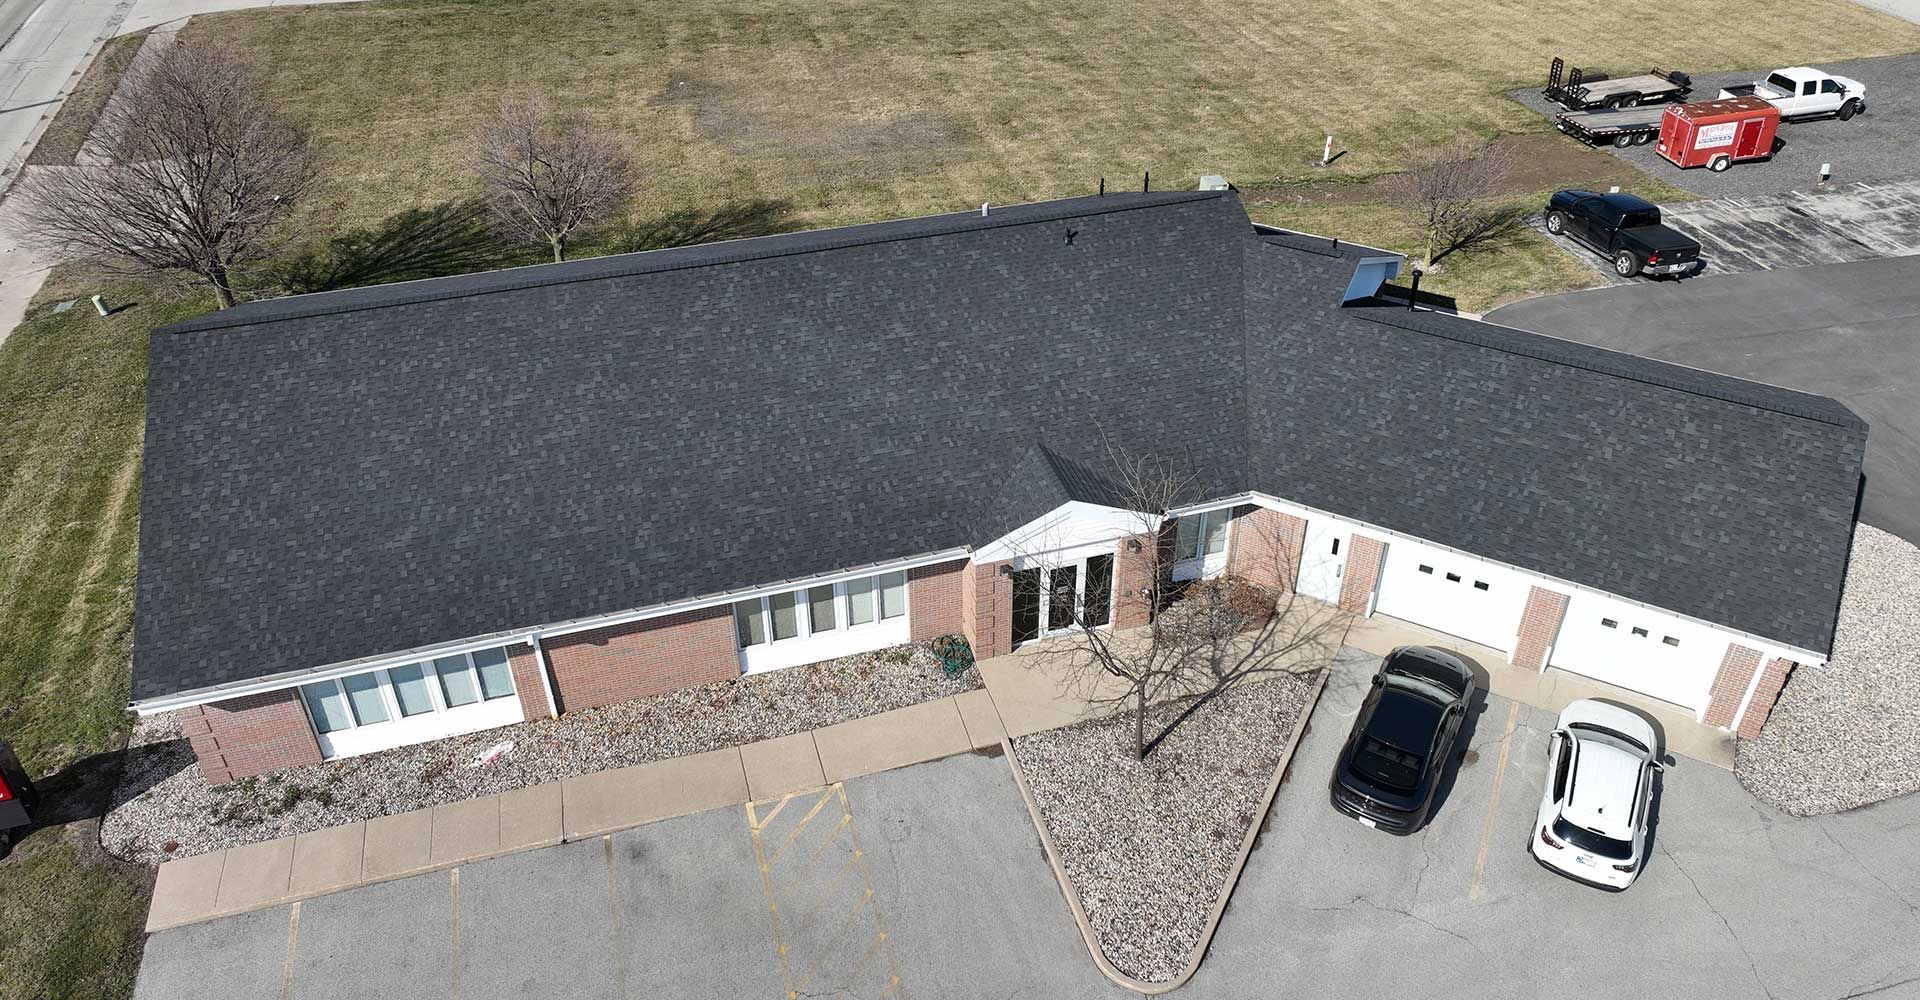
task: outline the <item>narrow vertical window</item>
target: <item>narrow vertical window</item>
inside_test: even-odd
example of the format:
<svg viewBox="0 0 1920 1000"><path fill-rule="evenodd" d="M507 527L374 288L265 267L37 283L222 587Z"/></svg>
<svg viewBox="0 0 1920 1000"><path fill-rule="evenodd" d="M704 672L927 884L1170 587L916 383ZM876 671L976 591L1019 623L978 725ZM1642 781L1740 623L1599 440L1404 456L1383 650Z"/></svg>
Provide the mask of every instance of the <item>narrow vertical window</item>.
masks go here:
<svg viewBox="0 0 1920 1000"><path fill-rule="evenodd" d="M864 578L851 581L847 584L849 608L849 624L855 626L872 623L876 617L875 578Z"/></svg>
<svg viewBox="0 0 1920 1000"><path fill-rule="evenodd" d="M798 592L787 592L770 596L768 600L771 619L771 638L776 641L795 637L799 632L798 617Z"/></svg>
<svg viewBox="0 0 1920 1000"><path fill-rule="evenodd" d="M1086 563L1086 574L1083 617L1085 625L1090 628L1109 624L1112 599L1112 573L1115 556L1109 554L1090 556Z"/></svg>
<svg viewBox="0 0 1920 1000"><path fill-rule="evenodd" d="M756 599L747 601L738 602L733 606L739 643L742 648L767 642L765 618L761 600Z"/></svg>
<svg viewBox="0 0 1920 1000"><path fill-rule="evenodd" d="M319 683L304 685L300 689L317 731L323 734L353 728L345 698L334 681L326 681Z"/></svg>
<svg viewBox="0 0 1920 1000"><path fill-rule="evenodd" d="M878 579L880 594L880 618L887 619L898 617L906 613L906 590L907 574L903 571L881 575Z"/></svg>
<svg viewBox="0 0 1920 1000"><path fill-rule="evenodd" d="M409 717L433 712L435 708L423 664L415 663L389 670L389 675L394 688L396 698L402 717Z"/></svg>
<svg viewBox="0 0 1920 1000"><path fill-rule="evenodd" d="M815 633L831 630L837 628L837 610L835 605L834 588L830 585L811 588L808 592L810 630Z"/></svg>
<svg viewBox="0 0 1920 1000"><path fill-rule="evenodd" d="M475 651L472 656L478 671L483 698L491 700L512 695L514 691L509 658L504 648Z"/></svg>
<svg viewBox="0 0 1920 1000"><path fill-rule="evenodd" d="M1207 515L1207 531L1205 543L1205 554L1210 555L1222 553L1226 550L1228 529L1232 516L1231 510L1222 509L1211 512Z"/></svg>
<svg viewBox="0 0 1920 1000"><path fill-rule="evenodd" d="M377 674L368 673L343 678L342 683L352 708L357 724L363 726L386 722L389 716L381 691Z"/></svg>
<svg viewBox="0 0 1920 1000"><path fill-rule="evenodd" d="M432 662L440 681L441 690L449 708L472 704L480 700L473 674L465 655L437 658Z"/></svg>

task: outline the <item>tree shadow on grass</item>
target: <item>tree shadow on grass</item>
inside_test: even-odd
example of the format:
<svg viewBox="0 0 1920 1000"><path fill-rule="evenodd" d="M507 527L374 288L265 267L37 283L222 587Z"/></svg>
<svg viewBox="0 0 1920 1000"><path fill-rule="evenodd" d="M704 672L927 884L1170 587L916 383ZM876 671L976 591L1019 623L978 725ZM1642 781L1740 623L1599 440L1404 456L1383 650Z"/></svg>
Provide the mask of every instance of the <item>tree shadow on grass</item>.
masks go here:
<svg viewBox="0 0 1920 1000"><path fill-rule="evenodd" d="M623 225L612 233L607 248L612 253L636 252L787 233L801 227L793 215L793 203L783 199L750 199L726 202L712 209L682 209L639 222Z"/></svg>
<svg viewBox="0 0 1920 1000"><path fill-rule="evenodd" d="M301 294L477 272L536 262L539 255L527 247L506 242L495 232L487 206L475 198L396 213L377 225L348 231L323 243L297 248L273 267L268 280L288 294Z"/></svg>

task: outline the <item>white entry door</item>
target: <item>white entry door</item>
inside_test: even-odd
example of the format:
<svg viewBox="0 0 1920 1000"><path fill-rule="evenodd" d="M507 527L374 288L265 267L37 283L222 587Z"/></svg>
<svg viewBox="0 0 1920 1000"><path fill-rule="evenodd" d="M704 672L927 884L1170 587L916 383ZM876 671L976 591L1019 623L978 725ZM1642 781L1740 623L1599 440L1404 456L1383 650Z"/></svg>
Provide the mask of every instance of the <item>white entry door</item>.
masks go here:
<svg viewBox="0 0 1920 1000"><path fill-rule="evenodd" d="M1296 589L1299 594L1331 603L1338 603L1349 541L1341 526L1323 517L1307 521Z"/></svg>

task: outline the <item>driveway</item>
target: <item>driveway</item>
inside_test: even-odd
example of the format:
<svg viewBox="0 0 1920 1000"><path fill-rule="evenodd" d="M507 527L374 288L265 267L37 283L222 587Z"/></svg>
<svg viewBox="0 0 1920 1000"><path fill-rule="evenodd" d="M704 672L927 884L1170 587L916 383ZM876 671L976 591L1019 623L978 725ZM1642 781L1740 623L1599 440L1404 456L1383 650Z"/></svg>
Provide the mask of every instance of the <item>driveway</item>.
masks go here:
<svg viewBox="0 0 1920 1000"><path fill-rule="evenodd" d="M1681 282L1651 282L1537 298L1495 309L1486 319L1509 326L1828 395L1847 404L1870 424L1861 520L1920 544L1920 257L1905 257L1697 278Z"/></svg>
<svg viewBox="0 0 1920 1000"><path fill-rule="evenodd" d="M717 997L851 996L1124 998L1094 970L1056 886L1004 758L965 755L863 778L777 803L713 811L615 834L151 935L137 1000L259 998ZM1368 997L1416 992L1500 997L1583 996L1601 981L1618 996L1839 997L1879 988L1887 998L1920 992L1920 915L1919 800L1909 798L1834 818L1793 820L1755 803L1725 770L1684 760L1666 776L1652 858L1639 884L1621 896L1585 889L1540 869L1520 850L1543 782L1547 713L1492 697L1462 739L1473 750L1429 828L1396 840L1339 817L1326 805L1323 780L1377 659L1349 655L1326 691L1208 958L1183 997Z"/></svg>

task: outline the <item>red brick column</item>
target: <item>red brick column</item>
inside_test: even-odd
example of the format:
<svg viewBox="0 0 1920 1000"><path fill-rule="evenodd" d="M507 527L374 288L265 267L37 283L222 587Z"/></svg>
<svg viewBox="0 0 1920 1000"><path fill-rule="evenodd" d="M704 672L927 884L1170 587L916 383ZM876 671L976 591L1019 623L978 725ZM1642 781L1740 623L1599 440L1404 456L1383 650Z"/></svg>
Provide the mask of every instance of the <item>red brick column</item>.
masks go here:
<svg viewBox="0 0 1920 1000"><path fill-rule="evenodd" d="M971 564L967 558L955 561L910 569L908 575L910 639L917 643L955 633L966 634L972 643L966 607L973 597L968 586L967 571Z"/></svg>
<svg viewBox="0 0 1920 1000"><path fill-rule="evenodd" d="M1730 642L1710 690L1710 700L1703 719L1707 724L1724 728L1731 727L1760 661L1759 651Z"/></svg>
<svg viewBox="0 0 1920 1000"><path fill-rule="evenodd" d="M507 648L514 685L522 707L524 719L528 721L554 717L554 713L549 703L547 687L542 678L539 662L530 644L517 644Z"/></svg>
<svg viewBox="0 0 1920 1000"><path fill-rule="evenodd" d="M1113 627L1121 629L1145 626L1151 620L1151 600L1142 594L1152 587L1155 568L1154 549L1156 537L1149 532L1122 539L1117 546L1114 579L1115 599L1113 619ZM1141 551L1135 552L1129 551L1129 542L1138 542Z"/></svg>
<svg viewBox="0 0 1920 1000"><path fill-rule="evenodd" d="M1568 595L1532 586L1522 614L1517 641L1510 660L1514 665L1536 670L1545 669L1549 649L1555 641L1569 601Z"/></svg>
<svg viewBox="0 0 1920 1000"><path fill-rule="evenodd" d="M1258 585L1291 592L1296 585L1303 552L1306 523L1302 518L1256 506L1251 511L1236 518L1231 532L1228 559L1228 572Z"/></svg>
<svg viewBox="0 0 1920 1000"><path fill-rule="evenodd" d="M1351 536L1339 604L1342 609L1356 615L1369 615L1371 600L1376 587L1385 547L1381 541L1355 534Z"/></svg>
<svg viewBox="0 0 1920 1000"><path fill-rule="evenodd" d="M1769 663L1761 674L1750 701L1741 717L1738 731L1740 737L1747 739L1757 738L1789 676L1796 664L1784 658L1776 658Z"/></svg>
<svg viewBox="0 0 1920 1000"><path fill-rule="evenodd" d="M739 648L730 603L543 641L557 701L562 712L632 700L676 689L738 678L740 674Z"/></svg>
<svg viewBox="0 0 1920 1000"><path fill-rule="evenodd" d="M209 783L217 784L286 768L320 763L323 757L296 687L183 709L175 713Z"/></svg>
<svg viewBox="0 0 1920 1000"><path fill-rule="evenodd" d="M1011 578L1000 575L1001 567L1010 567L1010 560L975 565L973 606L975 635L973 641L976 659L985 659L1011 652L1010 620L1012 588Z"/></svg>

